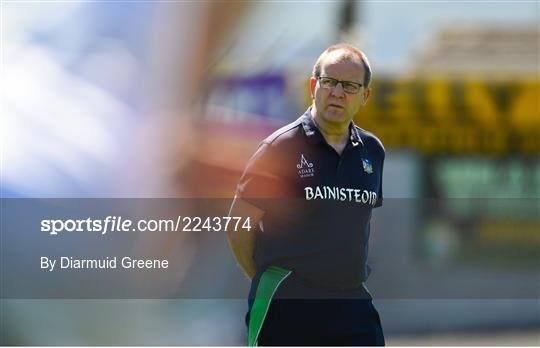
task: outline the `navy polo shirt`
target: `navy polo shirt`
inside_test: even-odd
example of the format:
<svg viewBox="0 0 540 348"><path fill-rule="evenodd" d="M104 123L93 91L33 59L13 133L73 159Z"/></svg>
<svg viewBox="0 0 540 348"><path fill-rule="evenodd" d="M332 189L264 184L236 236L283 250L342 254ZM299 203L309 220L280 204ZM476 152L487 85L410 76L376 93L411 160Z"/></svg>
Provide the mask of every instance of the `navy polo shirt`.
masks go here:
<svg viewBox="0 0 540 348"><path fill-rule="evenodd" d="M256 235L254 257L258 270L274 265L293 270L295 276L312 284L339 289L357 289L367 279L369 272L366 262L372 209L382 205L382 176L385 151L380 141L372 134L350 123L349 140L341 156L327 143L311 117L311 108L300 118L278 130L261 142L256 152L249 161L237 187L237 196L265 211Z"/></svg>

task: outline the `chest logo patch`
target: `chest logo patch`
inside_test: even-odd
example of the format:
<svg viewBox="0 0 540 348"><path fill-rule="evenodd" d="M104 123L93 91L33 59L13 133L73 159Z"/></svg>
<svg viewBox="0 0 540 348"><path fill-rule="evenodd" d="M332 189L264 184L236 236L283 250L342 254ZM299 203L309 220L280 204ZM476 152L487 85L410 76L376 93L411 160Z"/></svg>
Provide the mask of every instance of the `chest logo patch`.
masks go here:
<svg viewBox="0 0 540 348"><path fill-rule="evenodd" d="M314 171L313 164L312 162L308 162L304 155L302 154L301 153L300 162L297 164L298 174L301 178L310 177L314 176Z"/></svg>
<svg viewBox="0 0 540 348"><path fill-rule="evenodd" d="M373 169L371 161L368 159L364 159L363 157L362 161L364 172L368 173L366 174L371 174L373 173Z"/></svg>

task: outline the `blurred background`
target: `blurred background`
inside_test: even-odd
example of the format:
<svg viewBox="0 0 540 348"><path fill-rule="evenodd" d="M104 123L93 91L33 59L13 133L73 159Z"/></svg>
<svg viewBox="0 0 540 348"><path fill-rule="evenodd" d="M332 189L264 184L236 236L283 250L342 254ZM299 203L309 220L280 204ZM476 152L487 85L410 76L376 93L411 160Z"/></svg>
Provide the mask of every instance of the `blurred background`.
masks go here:
<svg viewBox="0 0 540 348"><path fill-rule="evenodd" d="M389 345L539 345L540 223L540 10L538 2L254 2L111 2L103 1L58 3L5 1L1 3L2 198L175 198L198 197L231 199L244 166L261 139L302 114L310 103L308 81L314 61L328 45L346 40L366 52L373 69L372 98L354 121L380 138L387 149L384 178L385 207L375 210L370 247L370 264L374 269L368 285L376 300ZM241 298L184 298L163 300L46 300L2 299L2 345L245 345L245 300ZM169 252L174 263L184 264L213 287L242 286L247 294L249 283L235 266L224 236L210 239L181 238L161 243L142 239L137 247L155 254Z"/></svg>

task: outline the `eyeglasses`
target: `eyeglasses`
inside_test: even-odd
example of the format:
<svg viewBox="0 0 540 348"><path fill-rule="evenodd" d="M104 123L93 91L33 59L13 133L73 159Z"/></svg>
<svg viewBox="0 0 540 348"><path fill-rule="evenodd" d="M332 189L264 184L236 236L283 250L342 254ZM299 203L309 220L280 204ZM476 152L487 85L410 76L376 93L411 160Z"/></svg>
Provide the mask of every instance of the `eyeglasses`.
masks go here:
<svg viewBox="0 0 540 348"><path fill-rule="evenodd" d="M344 91L348 94L357 94L363 86L363 84L347 81L342 81L329 77L322 76L318 76L317 79L322 87L326 89L330 89L335 87L339 84L341 84Z"/></svg>

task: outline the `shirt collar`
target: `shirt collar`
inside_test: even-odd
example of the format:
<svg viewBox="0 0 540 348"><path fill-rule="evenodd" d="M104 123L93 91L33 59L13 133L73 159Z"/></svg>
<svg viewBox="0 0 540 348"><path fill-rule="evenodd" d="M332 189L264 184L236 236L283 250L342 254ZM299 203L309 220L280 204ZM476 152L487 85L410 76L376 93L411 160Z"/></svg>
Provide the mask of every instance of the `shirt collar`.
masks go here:
<svg viewBox="0 0 540 348"><path fill-rule="evenodd" d="M301 118L304 131L306 135L311 141L315 143L323 140L324 138L322 134L315 123L311 114L311 108L310 106ZM354 147L358 145L364 146L358 130L353 121L350 122L349 128L349 132L350 136L349 140Z"/></svg>

